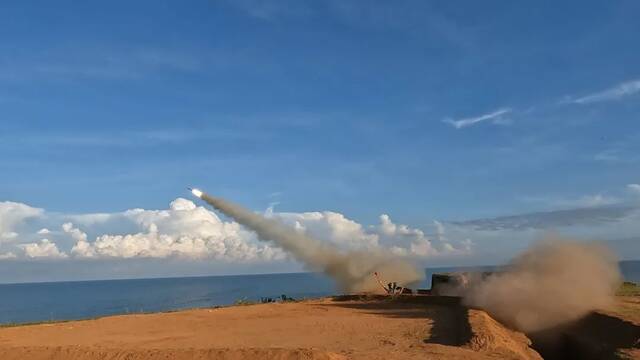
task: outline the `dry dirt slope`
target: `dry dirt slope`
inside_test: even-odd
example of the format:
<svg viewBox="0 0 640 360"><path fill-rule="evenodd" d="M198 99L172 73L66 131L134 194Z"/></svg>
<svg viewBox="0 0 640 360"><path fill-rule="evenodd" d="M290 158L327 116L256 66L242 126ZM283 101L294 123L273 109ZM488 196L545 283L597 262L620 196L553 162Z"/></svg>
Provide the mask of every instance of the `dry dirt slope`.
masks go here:
<svg viewBox="0 0 640 360"><path fill-rule="evenodd" d="M17 327L0 329L0 359L12 360L45 359L238 359L414 359L539 359L539 355L529 348L529 340L522 334L506 329L482 311L466 309L454 303L426 304L360 300L340 301L323 299L297 303L253 305L214 309L201 309L170 313L117 316L93 320Z"/></svg>
<svg viewBox="0 0 640 360"><path fill-rule="evenodd" d="M533 340L535 348L548 360L563 360L568 359L591 360L616 359L640 359L640 296L617 296L617 306L607 311L594 312L576 321L539 332L528 334L529 338Z"/></svg>

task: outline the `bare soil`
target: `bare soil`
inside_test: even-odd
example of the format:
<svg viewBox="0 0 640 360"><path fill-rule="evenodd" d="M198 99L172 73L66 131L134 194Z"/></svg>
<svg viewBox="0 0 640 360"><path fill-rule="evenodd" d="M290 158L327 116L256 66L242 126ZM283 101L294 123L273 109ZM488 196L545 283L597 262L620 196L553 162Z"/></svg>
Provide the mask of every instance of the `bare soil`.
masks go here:
<svg viewBox="0 0 640 360"><path fill-rule="evenodd" d="M290 359L466 359L540 359L539 355L529 347L531 341L523 334L507 329L482 311L465 309L454 300L419 303L373 299L324 299L293 303L277 303L182 311L171 313L115 316L92 320L14 327L0 329L0 360L83 359L136 360L141 359Z"/></svg>
<svg viewBox="0 0 640 360"><path fill-rule="evenodd" d="M96 359L121 360L171 359L225 359L229 360L272 359L290 360L299 359L339 360L344 359L540 359L547 359L640 359L640 296L618 296L618 306L610 311L593 313L575 322L534 334L523 334L505 327L483 311L463 307L457 298L440 297L402 298L392 301L383 297L346 296L291 303L276 303L193 310L165 313L115 316L92 320L0 328L0 360L63 360Z"/></svg>
<svg viewBox="0 0 640 360"><path fill-rule="evenodd" d="M527 335L533 342L533 346L546 360L571 360L640 359L640 296L618 296L616 306L612 309L592 313L574 322Z"/></svg>

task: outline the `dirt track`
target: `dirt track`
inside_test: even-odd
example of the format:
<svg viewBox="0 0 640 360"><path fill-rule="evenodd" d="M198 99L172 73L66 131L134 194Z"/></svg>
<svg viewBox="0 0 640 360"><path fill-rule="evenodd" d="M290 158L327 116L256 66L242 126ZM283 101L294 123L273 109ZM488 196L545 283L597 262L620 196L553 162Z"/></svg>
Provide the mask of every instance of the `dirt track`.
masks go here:
<svg viewBox="0 0 640 360"><path fill-rule="evenodd" d="M417 304L380 301L335 301L324 299L297 303L252 305L215 309L201 309L170 313L117 316L93 320L0 329L0 358L8 360L29 359L228 359L404 359L421 358L440 359L535 359L539 356L528 347L529 341L524 335L506 329L481 311L465 309L456 304Z"/></svg>

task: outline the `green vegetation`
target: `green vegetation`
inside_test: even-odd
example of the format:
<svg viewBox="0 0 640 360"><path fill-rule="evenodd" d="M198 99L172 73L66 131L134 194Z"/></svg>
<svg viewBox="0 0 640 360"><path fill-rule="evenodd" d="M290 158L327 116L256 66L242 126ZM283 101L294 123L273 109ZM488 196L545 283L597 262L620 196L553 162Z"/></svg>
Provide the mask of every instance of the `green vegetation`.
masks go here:
<svg viewBox="0 0 640 360"><path fill-rule="evenodd" d="M624 282L620 287L617 292L616 295L621 296L640 296L640 286L632 282Z"/></svg>
<svg viewBox="0 0 640 360"><path fill-rule="evenodd" d="M79 320L50 320L34 322L20 323L4 323L0 324L0 328L7 328L21 326L29 326L47 324L51 324L64 323L72 321L77 321L94 320L92 319L81 319Z"/></svg>
<svg viewBox="0 0 640 360"><path fill-rule="evenodd" d="M257 302L250 300L249 300L246 298L241 298L243 299L239 299L234 302L234 305L239 306L252 305L257 304Z"/></svg>

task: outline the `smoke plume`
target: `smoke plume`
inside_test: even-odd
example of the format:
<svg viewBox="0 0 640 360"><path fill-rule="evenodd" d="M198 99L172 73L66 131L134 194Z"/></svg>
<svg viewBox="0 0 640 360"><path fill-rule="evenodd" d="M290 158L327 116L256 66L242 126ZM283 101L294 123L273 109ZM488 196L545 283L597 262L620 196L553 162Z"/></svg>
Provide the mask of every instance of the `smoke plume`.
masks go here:
<svg viewBox="0 0 640 360"><path fill-rule="evenodd" d="M406 286L421 280L424 275L415 265L406 260L390 254L379 251L359 251L343 252L327 243L321 242L295 231L274 220L269 219L223 199L214 197L194 189L192 192L219 211L232 218L242 225L256 232L260 240L272 242L286 251L312 271L321 271L333 278L342 290L348 292L371 292L381 290L373 276L373 272L380 272L385 278Z"/></svg>
<svg viewBox="0 0 640 360"><path fill-rule="evenodd" d="M526 332L538 331L578 319L594 310L606 308L611 305L615 291L620 284L621 278L615 256L606 248L598 244L556 239L547 239L526 251L513 260L506 270L483 279L470 279L463 293L465 301L468 305L484 309L503 322L519 330Z"/></svg>

